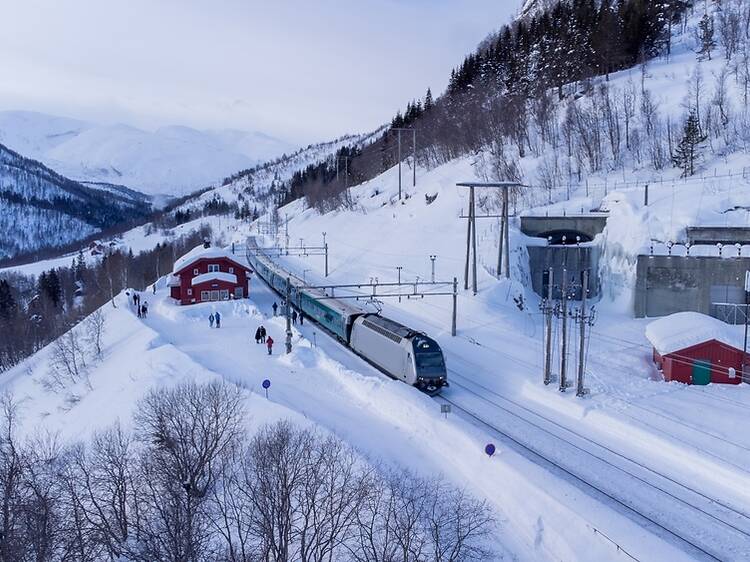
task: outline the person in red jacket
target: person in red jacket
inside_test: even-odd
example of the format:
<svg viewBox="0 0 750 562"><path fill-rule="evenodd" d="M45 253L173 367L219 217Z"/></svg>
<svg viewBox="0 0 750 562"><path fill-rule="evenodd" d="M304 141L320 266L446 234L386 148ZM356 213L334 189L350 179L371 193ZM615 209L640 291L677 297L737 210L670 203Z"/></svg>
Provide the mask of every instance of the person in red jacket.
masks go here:
<svg viewBox="0 0 750 562"><path fill-rule="evenodd" d="M270 336L268 336L266 340L266 343L268 351L268 355L272 355L272 348L274 341L272 337Z"/></svg>

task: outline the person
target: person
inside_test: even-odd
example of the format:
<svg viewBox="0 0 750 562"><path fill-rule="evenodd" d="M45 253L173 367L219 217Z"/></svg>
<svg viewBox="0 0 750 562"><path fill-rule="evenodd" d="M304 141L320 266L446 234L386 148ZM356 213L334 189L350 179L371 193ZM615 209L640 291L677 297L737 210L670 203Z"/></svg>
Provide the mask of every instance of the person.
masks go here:
<svg viewBox="0 0 750 562"><path fill-rule="evenodd" d="M148 309L148 302L146 301L145 300L142 306L141 305L142 311L142 317L145 318L147 317Z"/></svg>
<svg viewBox="0 0 750 562"><path fill-rule="evenodd" d="M138 297L137 293L134 292L132 297L133 299L133 304L136 306L138 306Z"/></svg>
<svg viewBox="0 0 750 562"><path fill-rule="evenodd" d="M272 355L272 348L274 341L271 336L268 336L266 343L268 351L268 355Z"/></svg>
<svg viewBox="0 0 750 562"><path fill-rule="evenodd" d="M304 321L304 312L301 310L300 309L299 316L300 325L303 325Z"/></svg>
<svg viewBox="0 0 750 562"><path fill-rule="evenodd" d="M298 315L296 310L293 310L292 313L292 324L296 325Z"/></svg>
<svg viewBox="0 0 750 562"><path fill-rule="evenodd" d="M277 313L278 305L275 301L272 306L273 311L273 315L276 316L277 316Z"/></svg>
<svg viewBox="0 0 750 562"><path fill-rule="evenodd" d="M136 307L137 313L137 317L140 318L142 317L142 310L141 305L137 304Z"/></svg>
<svg viewBox="0 0 750 562"><path fill-rule="evenodd" d="M259 344L261 340L261 336L260 327L256 328L255 337L256 344Z"/></svg>
<svg viewBox="0 0 750 562"><path fill-rule="evenodd" d="M209 317L209 320L210 328L213 328L215 317L213 313L211 313Z"/></svg>
<svg viewBox="0 0 750 562"><path fill-rule="evenodd" d="M220 328L221 320L221 316L219 312L218 311L215 313L216 327L216 328Z"/></svg>
<svg viewBox="0 0 750 562"><path fill-rule="evenodd" d="M261 341L262 343L266 343L266 335L267 333L265 328L262 324L259 329L260 331Z"/></svg>

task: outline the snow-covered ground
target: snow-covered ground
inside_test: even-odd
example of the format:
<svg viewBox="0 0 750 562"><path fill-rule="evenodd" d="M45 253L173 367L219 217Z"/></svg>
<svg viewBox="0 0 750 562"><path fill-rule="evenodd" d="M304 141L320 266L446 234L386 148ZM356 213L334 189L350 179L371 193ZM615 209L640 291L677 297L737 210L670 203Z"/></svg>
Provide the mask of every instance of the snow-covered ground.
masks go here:
<svg viewBox="0 0 750 562"><path fill-rule="evenodd" d="M528 289L526 252L516 222L511 230L511 265L513 282L498 281L494 276L498 227L493 219L479 221L478 237L480 250L479 295L461 291L458 301L458 337L450 338L450 297L415 299L382 299L383 313L436 337L445 350L453 386L444 392L446 398L496 423L514 437L593 482L605 469L611 477L604 488L625 498L638 496L640 486L620 471L596 463L593 454L691 502L692 507L709 511L717 506L746 533L750 531L750 473L746 467L750 444L747 433L738 431L750 402L748 385L694 387L662 382L651 361L651 349L643 333L648 320L636 320L622 302L627 286L598 304L599 314L587 353L587 384L592 394L584 400L542 384L542 317L537 308L538 298ZM299 201L283 209L289 216L289 245L321 245L324 231L330 250L330 277L323 278L323 257L284 257L287 267L313 283L395 282L400 266L403 281L431 278L431 254L436 256L436 279L442 281L462 279L465 245L465 223L458 214L467 207L465 192L454 184L477 177L471 159L462 159L418 175L416 189L408 188L409 197L399 204L395 169L352 190L357 209L321 215ZM617 257L625 262L647 248L648 237L631 238L652 215L663 221L664 213L639 208L637 187L607 201L619 201L623 209L611 208L618 230L608 233L605 244L615 244L630 231L631 245ZM677 514L685 505L668 506L659 495L634 501L642 509L676 509L666 517L678 519L687 536L701 536L702 519L688 513L683 520ZM724 557L742 559L749 555L747 535L730 531L727 535L703 536ZM672 200L663 193L673 190L670 184L652 188L655 206ZM724 195L703 193L704 200L720 200ZM513 299L523 295L525 308L520 311ZM277 241L266 239L266 244L285 244L282 231ZM437 195L435 202L427 206L424 194ZM691 207L690 200L681 200L680 213ZM574 210L586 197L565 204ZM570 352L571 365L578 352L574 345Z"/></svg>
<svg viewBox="0 0 750 562"><path fill-rule="evenodd" d="M124 293L116 298L116 307L105 305L106 325L103 359L89 368L88 380L55 392L44 387L49 371L49 347L9 373L3 385L22 403L23 429L29 433L47 429L67 440L79 439L117 420L127 425L137 400L155 386L170 386L186 379L205 381L219 376L246 389L252 430L266 422L286 418L302 423L311 422L340 436L370 458L411 468L424 476L440 474L491 502L500 522L495 544L502 556L509 559L618 560L616 546L596 531L627 545L640 560L688 559L668 542L642 530L629 517L608 508L564 478L554 474L496 440L496 435L474 426L455 414L444 420L436 402L413 389L381 375L309 324L293 329L293 353L283 354L284 319L269 317L274 296L261 283L254 283L250 300L179 307L163 291L142 294L142 300L150 302L148 319L137 319ZM252 341L252 334L262 322L276 341L273 357ZM207 316L218 310L223 316L221 329L209 329ZM498 442L498 453L490 459L482 451L488 441ZM267 400L260 383L267 378L272 382Z"/></svg>

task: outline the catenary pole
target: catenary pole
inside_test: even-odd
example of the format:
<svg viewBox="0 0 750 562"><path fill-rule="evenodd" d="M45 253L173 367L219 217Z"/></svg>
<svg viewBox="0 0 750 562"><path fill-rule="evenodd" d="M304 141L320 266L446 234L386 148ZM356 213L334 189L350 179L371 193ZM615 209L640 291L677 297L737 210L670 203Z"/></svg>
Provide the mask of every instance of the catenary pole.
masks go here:
<svg viewBox="0 0 750 562"><path fill-rule="evenodd" d="M561 332L562 338L561 344L560 375L559 388L560 392L565 392L567 387L566 373L567 363L567 318L568 314L567 291L567 270L563 269L561 304L562 328Z"/></svg>
<svg viewBox="0 0 750 562"><path fill-rule="evenodd" d="M503 188L503 237L505 245L504 260L504 274L506 279L510 278L509 253L510 255L509 240L509 202L508 187Z"/></svg>
<svg viewBox="0 0 750 562"><path fill-rule="evenodd" d="M472 212L473 188L470 188L469 202L467 222L467 231L466 256L464 281L464 290L468 290L469 286L469 272L471 240L472 220L471 216Z"/></svg>
<svg viewBox="0 0 750 562"><path fill-rule="evenodd" d="M588 316L586 312L586 302L588 287L588 271L584 269L583 276L581 306L579 318L580 322L580 330L579 353L578 363L577 386L576 395L580 397L585 396L584 381L585 342L585 333L588 320Z"/></svg>
<svg viewBox="0 0 750 562"><path fill-rule="evenodd" d="M549 385L551 381L552 342L552 320L553 274L553 270L551 267L549 271L547 293L547 301L545 305L545 320L546 324L545 331L545 352L544 375L544 384Z"/></svg>
<svg viewBox="0 0 750 562"><path fill-rule="evenodd" d="M286 297L285 301L286 317L286 352L287 354L291 353L292 349L292 342L291 319L290 311L291 305L290 301L291 293L291 282L290 277L287 277L286 288Z"/></svg>
<svg viewBox="0 0 750 562"><path fill-rule="evenodd" d="M474 187L471 187L471 212L472 232L472 282L473 294L477 295L477 253L476 230L476 211Z"/></svg>
<svg viewBox="0 0 750 562"><path fill-rule="evenodd" d="M451 334L454 338L456 335L457 313L457 300L458 282L456 276L453 279L453 291L452 302L453 306L452 315L452 323Z"/></svg>

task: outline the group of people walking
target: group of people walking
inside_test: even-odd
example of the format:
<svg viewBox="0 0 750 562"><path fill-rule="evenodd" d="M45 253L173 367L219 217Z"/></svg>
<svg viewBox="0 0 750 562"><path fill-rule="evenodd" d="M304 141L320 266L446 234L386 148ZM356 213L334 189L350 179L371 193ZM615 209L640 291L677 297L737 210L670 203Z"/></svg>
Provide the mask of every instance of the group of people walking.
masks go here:
<svg viewBox="0 0 750 562"><path fill-rule="evenodd" d="M266 328L262 325L256 329L255 338L256 344L264 343L267 347L269 356L272 354L272 349L274 341L272 337L267 335Z"/></svg>
<svg viewBox="0 0 750 562"><path fill-rule="evenodd" d="M138 293L134 292L132 296L133 304L136 309L138 319L139 318L146 318L148 313L148 302L144 301L141 305L140 299L140 295Z"/></svg>
<svg viewBox="0 0 750 562"><path fill-rule="evenodd" d="M210 328L213 328L215 323L216 328L220 328L221 326L221 317L220 313L217 311L209 316L209 320Z"/></svg>
<svg viewBox="0 0 750 562"><path fill-rule="evenodd" d="M292 324L296 325L298 317L300 322L300 326L304 324L304 314L301 309L298 314L297 309L292 308L291 316ZM279 306L275 301L272 306L273 314L275 316L277 316ZM286 304L285 300L282 304L282 312Z"/></svg>

